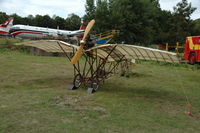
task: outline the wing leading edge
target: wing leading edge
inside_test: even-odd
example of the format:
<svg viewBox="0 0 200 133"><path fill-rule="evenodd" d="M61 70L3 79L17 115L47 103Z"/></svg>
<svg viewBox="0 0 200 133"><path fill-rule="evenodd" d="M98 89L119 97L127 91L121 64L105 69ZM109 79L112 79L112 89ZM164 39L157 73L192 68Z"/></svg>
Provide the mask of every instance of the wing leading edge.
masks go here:
<svg viewBox="0 0 200 133"><path fill-rule="evenodd" d="M46 51L46 52L50 52L55 53L53 52L63 53L64 51L68 53L70 53L74 51L72 50L77 50L78 48L78 46L67 43L62 41L52 40L41 40L37 41L31 41L27 42L17 43L14 45L21 45L33 47ZM61 47L60 48L61 45L62 47L62 50ZM59 45L60 43L60 45L59 47Z"/></svg>

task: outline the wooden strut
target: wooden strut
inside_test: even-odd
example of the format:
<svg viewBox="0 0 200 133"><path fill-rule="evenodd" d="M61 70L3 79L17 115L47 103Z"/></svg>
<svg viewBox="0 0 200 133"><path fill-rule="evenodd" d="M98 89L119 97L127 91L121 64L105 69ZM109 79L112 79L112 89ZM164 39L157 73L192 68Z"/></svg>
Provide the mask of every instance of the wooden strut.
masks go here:
<svg viewBox="0 0 200 133"><path fill-rule="evenodd" d="M148 60L145 58L145 55L144 57L140 50L137 49L139 48L135 48L140 54L143 58L144 60Z"/></svg>
<svg viewBox="0 0 200 133"><path fill-rule="evenodd" d="M123 55L121 58L114 52L119 58L121 60L118 60L116 64L112 66L114 67L113 68L108 70L111 72L116 68L118 67L120 63L124 60L125 61L128 59L124 58L126 56L122 54L121 51L117 51L120 52L121 55Z"/></svg>
<svg viewBox="0 0 200 133"><path fill-rule="evenodd" d="M89 74L89 73L93 71L93 65L95 61L96 60L91 60L90 57L87 56L87 58L89 58L87 62L89 66L89 68L85 76L86 78ZM92 72L91 75L92 77Z"/></svg>
<svg viewBox="0 0 200 133"><path fill-rule="evenodd" d="M58 41L58 44L65 54L65 55L69 60L70 62L71 59L63 48ZM74 65L73 64L74 70L74 78L76 74L76 70L77 71L80 73L79 69ZM74 48L73 47L73 56L75 52Z"/></svg>
<svg viewBox="0 0 200 133"><path fill-rule="evenodd" d="M133 49L135 48L130 48L132 52L133 51L137 57L138 61L140 58L138 54L137 56L137 52L134 50L137 48ZM138 51L138 50L137 49L137 51Z"/></svg>
<svg viewBox="0 0 200 133"><path fill-rule="evenodd" d="M134 59L136 58L126 50L124 48L120 47L121 49L125 51L125 53L129 53L127 54L132 57ZM135 52L134 50L134 52L137 57L139 59L136 53ZM132 49L131 47L130 49Z"/></svg>
<svg viewBox="0 0 200 133"><path fill-rule="evenodd" d="M170 59L172 62L173 63L175 63L173 59L172 60L171 55L170 57L168 53L167 55Z"/></svg>
<svg viewBox="0 0 200 133"><path fill-rule="evenodd" d="M158 52L164 60L166 62L167 62L164 56L159 52Z"/></svg>
<svg viewBox="0 0 200 133"><path fill-rule="evenodd" d="M85 53L84 56L86 60L84 64L83 73L84 78L85 76L85 71L88 59L86 55L85 57Z"/></svg>
<svg viewBox="0 0 200 133"><path fill-rule="evenodd" d="M108 59L108 58L112 52L113 52L117 45L115 46L114 46L110 52L108 54L105 59L103 59L102 63L97 67L96 72L95 70L93 74L98 72L99 71L101 67L105 65Z"/></svg>
<svg viewBox="0 0 200 133"><path fill-rule="evenodd" d="M155 58L158 63L159 60L156 55L152 50L151 52L155 57Z"/></svg>
<svg viewBox="0 0 200 133"><path fill-rule="evenodd" d="M80 75L82 79L80 82L86 85L86 84L91 83L92 86L90 87L93 87L93 81L94 81L98 84L100 83L98 82L104 81L108 76L119 64L122 60L125 60L125 55L123 55L120 51L120 54L118 54L114 51L117 46L116 44L115 46L110 49L109 48L109 52L107 52L107 56L105 56L105 58L98 57L97 52L98 50L96 49L92 52L96 52L92 54L88 53L84 53L85 61L83 68L83 70L81 70L80 62L78 60L77 64L73 65L74 69L74 79L77 74L79 74ZM120 59L114 63L112 62L108 65L108 69L106 66L107 61L108 62L109 55L110 57L112 53L114 54L113 58L116 57ZM62 50L65 54L68 59L71 60L70 56L69 56L59 42L58 44ZM75 53L75 48L73 48L73 56ZM108 70L108 74L106 71L106 67ZM102 75L101 76L100 72L103 71ZM122 55L124 56L121 56Z"/></svg>

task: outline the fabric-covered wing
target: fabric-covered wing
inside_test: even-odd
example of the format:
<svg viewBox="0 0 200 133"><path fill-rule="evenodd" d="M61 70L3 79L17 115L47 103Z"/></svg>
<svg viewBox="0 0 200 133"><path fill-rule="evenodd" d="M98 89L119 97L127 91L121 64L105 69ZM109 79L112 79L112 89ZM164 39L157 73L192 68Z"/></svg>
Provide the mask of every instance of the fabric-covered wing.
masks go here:
<svg viewBox="0 0 200 133"><path fill-rule="evenodd" d="M177 55L176 53L169 52L161 50L150 48L138 46L132 45L118 45L117 50L118 50L123 53L126 57L126 58L131 59L137 59L148 60L161 61L173 63L179 63L180 61L180 60Z"/></svg>
<svg viewBox="0 0 200 133"><path fill-rule="evenodd" d="M53 52L63 53L63 49L66 52L72 52L74 48L75 50L79 47L78 46L72 45L68 43L62 41L54 40L40 40L38 41L31 41L19 43L14 44L17 45L21 45L34 47L45 51L48 52L50 52L55 53ZM59 45L60 43L60 47Z"/></svg>
<svg viewBox="0 0 200 133"><path fill-rule="evenodd" d="M179 63L180 61L180 59L178 58L176 53L169 52L156 49L149 48L138 46L133 45L117 44L111 45L113 44L108 44L110 45L103 45L91 48L92 49L86 50L88 51L92 51L97 50L96 55L102 58L107 58L109 62L110 61L115 61L120 60L120 58L124 57L127 59L135 59L148 60L161 61L173 63ZM112 51L112 52L109 51L113 50ZM93 53L95 53L94 51Z"/></svg>
<svg viewBox="0 0 200 133"><path fill-rule="evenodd" d="M101 58L106 59L109 61L119 61L123 59L135 59L148 60L161 61L173 63L179 63L180 61L180 59L178 58L176 53L169 52L161 50L144 47L132 45L118 44L108 44L104 45L100 45L95 47L93 47L85 51L93 54L93 56L97 56ZM41 40L37 41L31 41L19 43L14 44L17 45L21 45L35 47L39 49L43 50L47 52L56 52L63 53L64 51L67 53L71 53L77 50L79 46L73 45L62 41L54 40Z"/></svg>
<svg viewBox="0 0 200 133"><path fill-rule="evenodd" d="M117 45L105 44L107 45L100 45L87 50L85 51L88 52L89 52L93 54L93 56L97 56L103 59L107 59L109 62L116 61L120 61L124 58L125 60L125 55L120 52L120 51L116 49Z"/></svg>

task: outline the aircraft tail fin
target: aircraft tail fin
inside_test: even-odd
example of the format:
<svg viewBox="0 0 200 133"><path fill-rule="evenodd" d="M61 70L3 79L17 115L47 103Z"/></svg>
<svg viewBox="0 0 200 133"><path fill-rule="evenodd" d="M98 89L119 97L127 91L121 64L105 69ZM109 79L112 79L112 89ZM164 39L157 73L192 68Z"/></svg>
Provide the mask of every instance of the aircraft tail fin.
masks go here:
<svg viewBox="0 0 200 133"><path fill-rule="evenodd" d="M14 18L10 17L12 18L10 18L0 25L0 26L4 27L8 27L13 26L13 22Z"/></svg>
<svg viewBox="0 0 200 133"><path fill-rule="evenodd" d="M81 25L79 30L85 30L86 26L87 26L87 22L83 20L82 23L82 25Z"/></svg>

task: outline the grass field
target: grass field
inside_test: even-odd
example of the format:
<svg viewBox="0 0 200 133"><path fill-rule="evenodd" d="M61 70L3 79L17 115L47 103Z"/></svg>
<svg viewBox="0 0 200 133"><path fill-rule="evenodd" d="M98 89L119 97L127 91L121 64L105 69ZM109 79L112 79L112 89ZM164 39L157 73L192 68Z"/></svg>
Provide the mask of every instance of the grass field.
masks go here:
<svg viewBox="0 0 200 133"><path fill-rule="evenodd" d="M91 95L87 94L85 87L75 91L67 90L68 86L72 81L73 75L73 71L72 67L66 59L62 57L43 57L33 56L15 51L0 49L0 133L67 133L111 133L115 132L124 133L130 133L135 132L144 133L196 133L200 132L200 71L197 66L179 65L172 65L160 63L148 62L141 62L134 66L130 78L122 78L116 75L106 81L99 91ZM187 107L187 96L192 105L192 116L186 115Z"/></svg>

